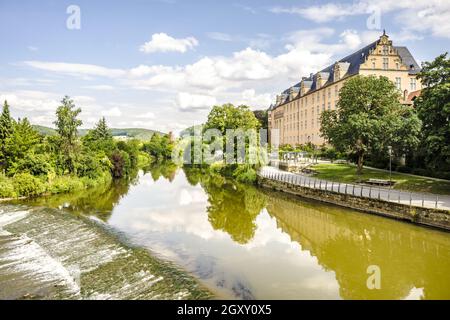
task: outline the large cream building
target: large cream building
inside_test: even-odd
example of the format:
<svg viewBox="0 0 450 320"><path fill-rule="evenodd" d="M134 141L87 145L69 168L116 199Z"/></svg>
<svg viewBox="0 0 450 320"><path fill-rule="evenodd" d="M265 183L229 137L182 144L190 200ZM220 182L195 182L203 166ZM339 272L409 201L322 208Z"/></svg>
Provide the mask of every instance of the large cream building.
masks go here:
<svg viewBox="0 0 450 320"><path fill-rule="evenodd" d="M332 65L308 77L303 77L299 83L289 88L277 96L276 103L270 107L268 112L269 130L279 129L280 144L288 144L292 145L310 143L321 145L324 141L320 134L320 115L322 111L335 109L339 98L339 90L347 80L356 75L368 75L385 76L393 81L402 94L402 102L407 103L410 93L421 89L421 85L416 76L421 69L406 47L393 46L392 40L384 33L378 40L350 55L336 62Z"/></svg>

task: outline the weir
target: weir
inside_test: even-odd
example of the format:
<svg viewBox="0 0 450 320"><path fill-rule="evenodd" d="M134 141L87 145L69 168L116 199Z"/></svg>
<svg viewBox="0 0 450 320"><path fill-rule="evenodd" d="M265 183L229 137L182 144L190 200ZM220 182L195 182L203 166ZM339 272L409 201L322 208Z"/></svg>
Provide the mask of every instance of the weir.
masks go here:
<svg viewBox="0 0 450 320"><path fill-rule="evenodd" d="M0 210L0 299L195 299L212 297L210 292L198 284L196 280L170 263L151 256L147 251L126 246L92 219L71 214L62 210L3 205Z"/></svg>

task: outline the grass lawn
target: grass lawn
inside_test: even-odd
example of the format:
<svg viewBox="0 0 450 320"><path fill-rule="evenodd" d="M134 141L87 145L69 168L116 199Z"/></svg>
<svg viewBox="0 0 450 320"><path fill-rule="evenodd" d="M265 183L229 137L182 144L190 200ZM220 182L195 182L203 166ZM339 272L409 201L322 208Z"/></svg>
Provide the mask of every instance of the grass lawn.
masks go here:
<svg viewBox="0 0 450 320"><path fill-rule="evenodd" d="M317 172L316 178L337 182L354 183L362 180L366 180L371 178L389 180L389 172L376 170L377 169L364 168L361 176L356 175L356 166L345 164L317 164L311 168ZM450 181L446 180L439 180L431 178L392 172L392 180L395 181L394 189L441 194L450 194Z"/></svg>

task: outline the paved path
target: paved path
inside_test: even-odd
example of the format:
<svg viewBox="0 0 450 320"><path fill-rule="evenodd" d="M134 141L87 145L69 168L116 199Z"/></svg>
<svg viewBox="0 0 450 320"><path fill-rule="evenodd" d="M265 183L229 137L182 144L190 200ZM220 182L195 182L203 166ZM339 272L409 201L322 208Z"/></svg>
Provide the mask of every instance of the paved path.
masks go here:
<svg viewBox="0 0 450 320"><path fill-rule="evenodd" d="M261 169L260 173L263 177L285 181L288 181L295 184L317 189L326 190L358 196L366 197L415 206L420 207L434 208L450 210L450 196L446 195L439 195L428 193L420 193L395 190L384 187L371 186L359 184L350 184L340 183L323 180L300 174L283 171L275 167L267 166Z"/></svg>

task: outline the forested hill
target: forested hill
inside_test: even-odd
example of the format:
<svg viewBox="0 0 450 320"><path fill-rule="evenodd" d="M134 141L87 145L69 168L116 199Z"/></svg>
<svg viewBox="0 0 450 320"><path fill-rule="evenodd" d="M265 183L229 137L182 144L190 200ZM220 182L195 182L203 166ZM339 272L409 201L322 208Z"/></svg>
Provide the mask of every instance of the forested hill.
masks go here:
<svg viewBox="0 0 450 320"><path fill-rule="evenodd" d="M111 131L112 135L116 137L121 136L126 136L132 138L136 138L142 140L149 140L154 133L164 134L155 130L136 128L112 128ZM56 135L56 130L52 128L47 127L38 125L33 125L33 128L37 130L40 134L47 135ZM84 136L90 129L78 129L80 136Z"/></svg>

